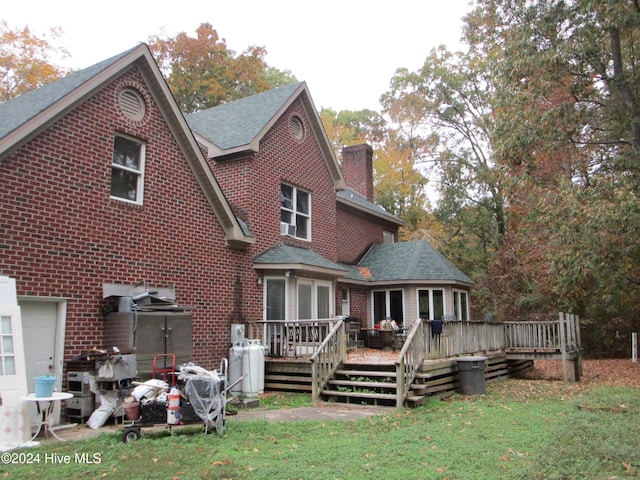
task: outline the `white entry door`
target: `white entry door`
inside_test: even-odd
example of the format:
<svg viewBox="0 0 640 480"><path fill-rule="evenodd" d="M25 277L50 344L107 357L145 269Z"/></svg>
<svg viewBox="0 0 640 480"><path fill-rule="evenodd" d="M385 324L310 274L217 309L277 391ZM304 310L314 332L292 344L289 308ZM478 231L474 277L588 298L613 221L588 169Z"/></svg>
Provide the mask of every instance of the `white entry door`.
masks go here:
<svg viewBox="0 0 640 480"><path fill-rule="evenodd" d="M55 387L60 391L63 384L61 377L62 373L61 351L57 351L63 340L60 336L63 330L59 324L59 303L54 301L19 300L22 312L22 318L27 379L28 388L29 392L35 392L35 377L43 375L56 375ZM60 406L56 403L55 409L51 418L53 424L59 422ZM35 416L35 406L32 412Z"/></svg>
<svg viewBox="0 0 640 480"><path fill-rule="evenodd" d="M26 409L21 397L27 393L25 358L23 348L22 328L20 307L17 305L15 280L0 275L0 393L2 400L0 407L0 450L16 446L29 438L28 426L25 422Z"/></svg>

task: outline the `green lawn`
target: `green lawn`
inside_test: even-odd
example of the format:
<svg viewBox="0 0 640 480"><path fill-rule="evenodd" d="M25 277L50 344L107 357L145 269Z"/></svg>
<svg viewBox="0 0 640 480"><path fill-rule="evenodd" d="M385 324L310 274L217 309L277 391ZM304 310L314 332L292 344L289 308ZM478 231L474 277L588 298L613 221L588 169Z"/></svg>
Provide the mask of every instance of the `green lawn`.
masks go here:
<svg viewBox="0 0 640 480"><path fill-rule="evenodd" d="M387 415L358 421L313 421L270 423L263 421L230 422L224 434L203 435L196 426L175 430L173 436L145 434L139 441L123 444L119 435L103 435L96 439L77 442L48 442L38 449L20 450L11 453L39 455L39 463L0 465L0 478L63 479L108 478L127 479L368 479L621 479L638 477L640 468L640 389L610 387L586 388L577 384L512 379L489 383L486 396L466 397L456 395L444 401L433 399L419 409L391 410ZM69 464L54 464L67 459Z"/></svg>

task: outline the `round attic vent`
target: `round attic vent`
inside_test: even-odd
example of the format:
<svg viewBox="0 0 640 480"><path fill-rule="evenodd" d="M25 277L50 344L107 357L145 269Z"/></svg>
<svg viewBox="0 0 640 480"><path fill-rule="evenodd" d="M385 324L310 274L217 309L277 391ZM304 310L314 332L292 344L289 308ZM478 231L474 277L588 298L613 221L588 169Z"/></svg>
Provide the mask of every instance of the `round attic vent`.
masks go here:
<svg viewBox="0 0 640 480"><path fill-rule="evenodd" d="M290 130L293 137L297 140L302 140L304 137L304 127L301 119L297 116L292 116L290 119Z"/></svg>
<svg viewBox="0 0 640 480"><path fill-rule="evenodd" d="M137 122L142 120L146 111L144 99L138 91L132 88L126 88L120 91L118 98L119 105L124 114L130 119Z"/></svg>

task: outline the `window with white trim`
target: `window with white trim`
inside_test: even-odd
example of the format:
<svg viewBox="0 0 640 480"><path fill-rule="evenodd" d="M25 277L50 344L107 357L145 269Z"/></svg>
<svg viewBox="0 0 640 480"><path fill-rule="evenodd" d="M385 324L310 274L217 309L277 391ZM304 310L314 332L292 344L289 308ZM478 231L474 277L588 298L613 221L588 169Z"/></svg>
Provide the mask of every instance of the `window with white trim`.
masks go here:
<svg viewBox="0 0 640 480"><path fill-rule="evenodd" d="M145 147L144 143L131 137L118 134L114 138L114 145L112 165L111 188L111 197L122 200L142 205Z"/></svg>
<svg viewBox="0 0 640 480"><path fill-rule="evenodd" d="M282 184L280 200L281 206L281 234L291 236L305 240L310 240L311 226L311 218L310 193L290 185Z"/></svg>
<svg viewBox="0 0 640 480"><path fill-rule="evenodd" d="M404 322L404 307L403 290L384 290L380 291L373 291L373 317L374 325L387 318L394 319L400 328Z"/></svg>
<svg viewBox="0 0 640 480"><path fill-rule="evenodd" d="M12 325L12 317L3 315L0 319L0 375L4 376L16 374L16 363L14 343L14 335Z"/></svg>
<svg viewBox="0 0 640 480"><path fill-rule="evenodd" d="M468 301L468 297L467 292L458 290L453 290L454 308L454 314L457 320L467 321L469 320Z"/></svg>
<svg viewBox="0 0 640 480"><path fill-rule="evenodd" d="M418 306L419 318L426 320L443 320L444 318L445 307L444 302L444 289L418 289Z"/></svg>
<svg viewBox="0 0 640 480"><path fill-rule="evenodd" d="M342 303L341 314L344 315L349 316L350 314L350 292L349 288L343 286L341 290L341 299Z"/></svg>

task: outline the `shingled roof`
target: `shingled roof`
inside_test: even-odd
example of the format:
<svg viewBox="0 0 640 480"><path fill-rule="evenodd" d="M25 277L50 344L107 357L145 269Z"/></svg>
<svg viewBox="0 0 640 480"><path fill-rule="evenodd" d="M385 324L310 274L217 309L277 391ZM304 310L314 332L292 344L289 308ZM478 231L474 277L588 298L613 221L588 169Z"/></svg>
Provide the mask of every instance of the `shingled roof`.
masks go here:
<svg viewBox="0 0 640 480"><path fill-rule="evenodd" d="M212 159L231 158L235 156L259 152L261 140L292 103L299 98L308 118L312 131L337 191L343 190L346 186L342 171L313 102L305 82L298 82L292 84L230 102L185 116L186 119L198 142L207 149L207 156Z"/></svg>
<svg viewBox="0 0 640 480"><path fill-rule="evenodd" d="M337 193L337 198L341 203L349 205L354 208L365 211L376 216L400 225L404 225L404 221L398 217L390 213L381 206L369 201L361 194L350 188Z"/></svg>
<svg viewBox="0 0 640 480"><path fill-rule="evenodd" d="M344 276L347 272L346 268L327 259L318 253L311 249L300 248L284 244L280 244L268 249L254 258L254 268L286 270L290 269L299 270L312 270L316 272L322 272L336 276Z"/></svg>
<svg viewBox="0 0 640 480"><path fill-rule="evenodd" d="M10 133L15 131L69 95L76 92L90 80L106 70L138 47L127 51L89 67L71 74L63 78L36 89L32 90L6 102L0 104L0 139L6 138Z"/></svg>
<svg viewBox="0 0 640 480"><path fill-rule="evenodd" d="M345 279L371 283L391 283L396 282L456 284L464 284L468 286L475 284L472 280L435 249L427 241L412 241L387 244L376 244L370 249L356 266L344 266L350 270Z"/></svg>
<svg viewBox="0 0 640 480"><path fill-rule="evenodd" d="M279 112L290 102L293 95L303 86L305 82L299 82L290 85L240 99L195 113L185 116L191 128L200 135L215 145L221 150L227 151L252 145L255 140L274 120Z"/></svg>

